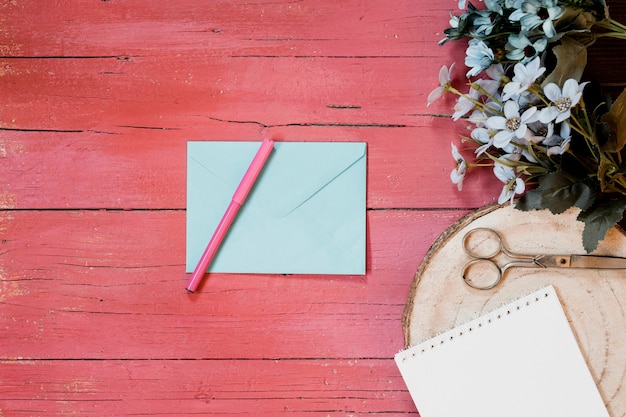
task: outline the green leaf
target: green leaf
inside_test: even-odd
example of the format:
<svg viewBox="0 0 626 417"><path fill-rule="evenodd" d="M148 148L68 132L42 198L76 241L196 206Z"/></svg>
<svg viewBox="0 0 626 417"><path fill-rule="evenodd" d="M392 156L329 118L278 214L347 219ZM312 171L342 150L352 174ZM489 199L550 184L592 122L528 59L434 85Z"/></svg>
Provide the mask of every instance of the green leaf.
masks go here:
<svg viewBox="0 0 626 417"><path fill-rule="evenodd" d="M607 124L609 128L609 133L608 140L602 145L602 150L609 152L620 152L626 144L626 88L619 96L611 106L609 112L604 114L601 118L602 122Z"/></svg>
<svg viewBox="0 0 626 417"><path fill-rule="evenodd" d="M543 82L542 86L552 83L562 86L567 79L573 79L580 81L582 75L587 63L587 50L583 44L567 36L561 39L561 44L554 46L552 50L556 57L556 65L554 69L546 78Z"/></svg>
<svg viewBox="0 0 626 417"><path fill-rule="evenodd" d="M572 207L578 207L584 210L590 207L593 203L595 199L595 189L586 178L563 171L556 171L542 176L538 178L539 186L535 189L529 191L517 201L516 208L524 211L528 211L534 209L549 209L552 213L557 214L562 213Z"/></svg>
<svg viewBox="0 0 626 417"><path fill-rule="evenodd" d="M608 230L616 225L623 217L626 206L626 199L622 198L608 201L599 202L587 209L582 211L578 216L578 220L584 222L583 236L583 247L588 254L597 248L599 242L604 239Z"/></svg>

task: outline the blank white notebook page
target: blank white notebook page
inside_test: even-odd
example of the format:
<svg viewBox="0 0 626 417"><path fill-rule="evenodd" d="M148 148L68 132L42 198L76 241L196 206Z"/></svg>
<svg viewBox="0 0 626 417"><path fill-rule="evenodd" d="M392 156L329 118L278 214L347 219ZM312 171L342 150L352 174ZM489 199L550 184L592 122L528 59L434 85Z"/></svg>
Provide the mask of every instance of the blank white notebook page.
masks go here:
<svg viewBox="0 0 626 417"><path fill-rule="evenodd" d="M607 410L578 345L554 288L549 286L397 354L395 360L421 417L609 417Z"/></svg>

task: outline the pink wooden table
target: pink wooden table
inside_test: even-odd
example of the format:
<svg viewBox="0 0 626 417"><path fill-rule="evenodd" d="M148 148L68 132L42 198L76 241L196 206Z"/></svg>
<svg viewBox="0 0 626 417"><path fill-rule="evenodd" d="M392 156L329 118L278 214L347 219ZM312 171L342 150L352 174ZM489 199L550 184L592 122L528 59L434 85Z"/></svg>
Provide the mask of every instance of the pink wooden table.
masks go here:
<svg viewBox="0 0 626 417"><path fill-rule="evenodd" d="M469 178L462 194L449 182L450 146L462 128L450 121L451 99L426 107L426 96L436 85L440 65L462 60L462 46L437 46L455 0L279 0L269 1L131 0L0 0L0 416L146 416L299 415L303 416L418 415L392 358L403 345L401 317L412 278L430 245L444 229L471 209L493 202L501 187L488 176ZM285 141L364 141L368 143L367 228L367 275L345 277L212 274L195 296L185 293L186 142L190 140L260 140L266 136ZM609 84L616 85L622 66L602 69Z"/></svg>

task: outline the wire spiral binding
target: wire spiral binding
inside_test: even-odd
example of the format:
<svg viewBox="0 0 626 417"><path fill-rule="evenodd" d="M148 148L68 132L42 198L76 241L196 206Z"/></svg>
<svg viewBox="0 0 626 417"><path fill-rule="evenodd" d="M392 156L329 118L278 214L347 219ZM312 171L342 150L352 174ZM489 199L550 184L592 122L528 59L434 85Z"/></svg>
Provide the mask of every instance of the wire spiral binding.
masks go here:
<svg viewBox="0 0 626 417"><path fill-rule="evenodd" d="M481 328L490 324L493 322L504 319L512 314L544 299L552 296L556 296L555 289L551 286L537 290L511 303L504 305L467 322L448 330L422 342L412 346L400 352L400 358L403 362L447 343L453 342L456 339L477 331Z"/></svg>

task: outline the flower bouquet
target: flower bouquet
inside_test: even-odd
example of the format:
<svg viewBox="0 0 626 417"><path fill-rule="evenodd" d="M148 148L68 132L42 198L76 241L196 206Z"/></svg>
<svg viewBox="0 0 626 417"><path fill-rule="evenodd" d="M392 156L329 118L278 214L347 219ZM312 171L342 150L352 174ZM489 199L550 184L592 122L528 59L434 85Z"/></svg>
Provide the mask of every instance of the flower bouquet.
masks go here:
<svg viewBox="0 0 626 417"><path fill-rule="evenodd" d="M456 164L450 178L460 190L468 170L487 166L504 185L498 200L500 204L510 201L519 210L548 209L556 215L572 207L580 208L578 220L584 222L583 245L587 252L594 251L609 229L621 221L626 208L626 90L614 101L601 94L599 83L581 80L587 62L586 51L598 37L626 38L626 27L610 19L605 0L484 0L485 9L478 9L470 2L462 15L451 15L449 28L444 31L446 36L439 44L469 38L465 61L467 67L468 91L462 92L452 85L450 75L455 65L441 67L438 86L428 97L428 105L446 92L458 95L452 119L468 121L471 133L461 139L473 152L473 159L465 158L457 146L452 143L452 154ZM460 0L459 9L465 9L465 0Z"/></svg>

